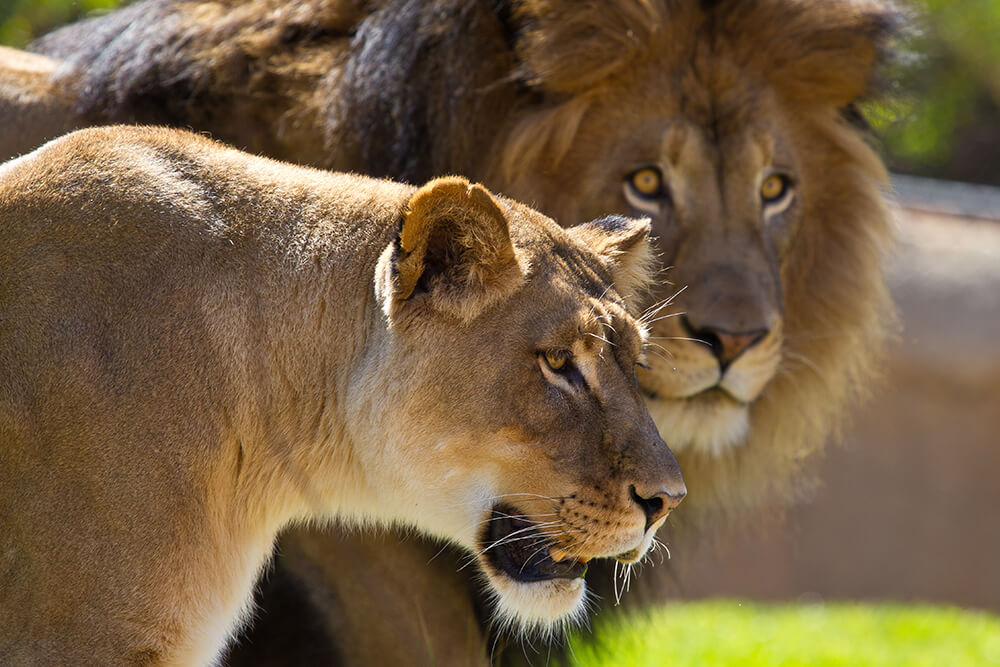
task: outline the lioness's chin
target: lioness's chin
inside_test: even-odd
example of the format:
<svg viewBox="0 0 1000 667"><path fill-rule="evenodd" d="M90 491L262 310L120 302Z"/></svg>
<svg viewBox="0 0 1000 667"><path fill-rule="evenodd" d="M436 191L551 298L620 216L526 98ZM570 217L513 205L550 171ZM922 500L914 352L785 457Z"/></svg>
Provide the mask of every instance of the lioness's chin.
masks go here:
<svg viewBox="0 0 1000 667"><path fill-rule="evenodd" d="M583 577L568 579L552 579L528 582L515 579L504 573L486 567L484 570L495 613L499 621L517 633L553 635L568 626L574 625L583 618L586 610L586 583Z"/></svg>
<svg viewBox="0 0 1000 667"><path fill-rule="evenodd" d="M494 509L481 534L478 558L498 620L515 633L552 635L584 615L586 595L585 575L589 558L574 558L563 549L538 525L511 507L499 506Z"/></svg>
<svg viewBox="0 0 1000 667"><path fill-rule="evenodd" d="M658 397L648 397L646 403L652 417L667 438L668 444L675 454L697 454L717 458L742 445L746 440L749 430L749 405L737 402L718 390L711 390L689 398L679 399L665 399Z"/></svg>

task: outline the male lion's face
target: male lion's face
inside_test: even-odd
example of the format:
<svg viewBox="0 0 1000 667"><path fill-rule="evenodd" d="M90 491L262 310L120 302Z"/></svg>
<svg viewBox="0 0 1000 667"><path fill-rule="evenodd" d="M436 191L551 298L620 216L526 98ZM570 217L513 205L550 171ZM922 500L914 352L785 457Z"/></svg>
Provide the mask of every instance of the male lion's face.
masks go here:
<svg viewBox="0 0 1000 667"><path fill-rule="evenodd" d="M526 207L489 198L485 190L449 178L413 198L398 244L383 255L381 292L392 325L389 352L378 360L378 377L392 397L392 410L379 415L379 441L389 445L369 448L365 469L378 472L378 483L416 525L472 549L502 616L519 625L547 629L555 622L583 611L587 561L608 556L629 563L642 558L652 544L654 533L686 493L677 463L648 414L634 374L645 358L646 333L633 317L609 279L623 270L630 255L644 252L648 222L613 217L566 230Z"/></svg>
<svg viewBox="0 0 1000 667"><path fill-rule="evenodd" d="M582 120L577 141L553 172L520 181L510 190L530 201L541 198L539 187L548 193L546 210L560 219L577 220L611 212L650 216L663 269L645 317L650 327L651 369L639 371L639 380L655 419L668 431L672 449L716 455L746 439L750 410L778 370L782 357L782 262L791 247L802 216L801 183L807 177L793 149L793 139L774 102L760 95L738 112L721 118L718 103L703 113L679 107L669 98L656 105L647 97L634 105L620 98L605 106L595 105ZM580 196L550 195L572 190Z"/></svg>

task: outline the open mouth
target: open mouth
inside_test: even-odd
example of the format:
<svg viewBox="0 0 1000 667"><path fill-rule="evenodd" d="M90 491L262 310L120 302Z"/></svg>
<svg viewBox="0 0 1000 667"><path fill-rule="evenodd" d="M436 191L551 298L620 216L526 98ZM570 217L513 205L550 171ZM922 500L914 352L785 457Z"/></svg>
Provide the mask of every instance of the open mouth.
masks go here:
<svg viewBox="0 0 1000 667"><path fill-rule="evenodd" d="M587 570L587 559L571 557L530 521L519 516L516 510L506 507L496 507L493 512L484 536L484 555L493 567L515 580L523 582L534 582L557 579L573 579L583 577Z"/></svg>

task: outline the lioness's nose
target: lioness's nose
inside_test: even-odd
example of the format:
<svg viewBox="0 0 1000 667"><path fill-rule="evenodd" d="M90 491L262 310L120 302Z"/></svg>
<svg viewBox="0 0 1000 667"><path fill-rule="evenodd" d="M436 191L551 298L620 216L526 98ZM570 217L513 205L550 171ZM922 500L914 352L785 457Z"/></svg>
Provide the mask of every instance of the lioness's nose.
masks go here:
<svg viewBox="0 0 1000 667"><path fill-rule="evenodd" d="M645 529L647 530L653 525L666 516L679 505L686 495L686 488L682 482L677 489L661 490L650 495L641 494L634 485L630 487L630 493L632 498L640 507L646 515Z"/></svg>
<svg viewBox="0 0 1000 667"><path fill-rule="evenodd" d="M710 346L713 354L717 359L723 372L734 361L748 349L761 340L767 335L768 331L764 329L740 332L732 332L719 328L710 326L696 327L686 317L682 317L682 324L689 334Z"/></svg>

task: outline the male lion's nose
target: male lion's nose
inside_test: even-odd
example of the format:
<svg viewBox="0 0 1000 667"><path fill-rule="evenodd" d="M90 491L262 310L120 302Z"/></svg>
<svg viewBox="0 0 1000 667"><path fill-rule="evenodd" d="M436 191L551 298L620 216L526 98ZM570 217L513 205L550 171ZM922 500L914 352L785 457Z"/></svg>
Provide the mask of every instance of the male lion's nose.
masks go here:
<svg viewBox="0 0 1000 667"><path fill-rule="evenodd" d="M670 491L662 490L651 495L640 494L634 485L630 487L631 498L636 502L646 515L645 531L667 515L680 504L686 495L686 487L681 483L679 487Z"/></svg>
<svg viewBox="0 0 1000 667"><path fill-rule="evenodd" d="M717 327L707 326L696 328L686 317L682 317L681 323L690 335L710 346L713 354L718 360L722 373L733 362L747 350L766 336L768 331L764 329L734 333Z"/></svg>

